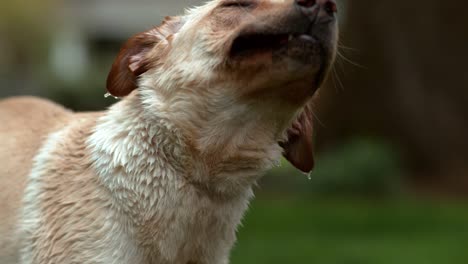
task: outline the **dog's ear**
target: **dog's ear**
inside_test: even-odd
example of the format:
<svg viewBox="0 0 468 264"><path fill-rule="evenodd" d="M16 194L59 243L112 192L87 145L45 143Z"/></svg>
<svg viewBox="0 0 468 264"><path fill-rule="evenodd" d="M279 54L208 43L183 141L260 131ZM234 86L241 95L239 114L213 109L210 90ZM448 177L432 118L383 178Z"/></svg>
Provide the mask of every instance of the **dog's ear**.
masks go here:
<svg viewBox="0 0 468 264"><path fill-rule="evenodd" d="M110 94L116 97L122 97L131 93L137 87L137 78L149 69L151 62L147 55L150 50L157 44L157 39L149 34L145 32L134 36L127 41L121 49L111 68L110 72L107 79L107 89Z"/></svg>
<svg viewBox="0 0 468 264"><path fill-rule="evenodd" d="M182 19L179 17L167 17L161 25L150 30L136 35L129 39L122 47L110 70L107 80L107 91L112 95L116 97L123 97L129 94L137 88L138 77L153 67L158 64L158 58L164 53L164 49L168 47L173 35L178 32L182 25ZM161 49L160 52L152 52L154 48Z"/></svg>
<svg viewBox="0 0 468 264"><path fill-rule="evenodd" d="M304 109L293 123L291 128L287 132L287 141L280 143L284 150L283 154L286 159L299 170L307 173L311 172L314 166L314 158L312 137L313 133L313 115L311 106L311 102L308 102L304 108Z"/></svg>

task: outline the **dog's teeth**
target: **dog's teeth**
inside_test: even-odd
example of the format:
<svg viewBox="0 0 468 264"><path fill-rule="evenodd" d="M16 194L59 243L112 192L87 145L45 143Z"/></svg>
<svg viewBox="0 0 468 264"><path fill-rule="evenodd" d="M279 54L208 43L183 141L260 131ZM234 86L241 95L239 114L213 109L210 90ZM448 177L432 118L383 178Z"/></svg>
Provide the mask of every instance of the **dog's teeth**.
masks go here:
<svg viewBox="0 0 468 264"><path fill-rule="evenodd" d="M294 38L292 34L290 34L288 40L290 41Z"/></svg>
<svg viewBox="0 0 468 264"><path fill-rule="evenodd" d="M306 41L315 42L316 40L315 38L309 35L303 34L299 36L299 38Z"/></svg>

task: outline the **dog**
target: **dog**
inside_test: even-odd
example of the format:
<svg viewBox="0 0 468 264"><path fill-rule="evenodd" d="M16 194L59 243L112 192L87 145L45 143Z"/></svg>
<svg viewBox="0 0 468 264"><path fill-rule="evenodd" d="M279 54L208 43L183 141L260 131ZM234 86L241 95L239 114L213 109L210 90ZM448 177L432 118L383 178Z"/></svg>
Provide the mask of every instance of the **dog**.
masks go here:
<svg viewBox="0 0 468 264"><path fill-rule="evenodd" d="M107 82L107 93L121 99L106 111L91 113L75 113L46 100L29 97L10 98L0 102L0 178L2 187L0 205L0 263L119 263L226 264L236 237L236 231L253 195L252 185L284 156L298 169L308 173L313 168L311 100L324 80L335 58L338 35L335 0L213 0L202 6L191 9L181 16L166 18L161 25L130 38L122 48L111 68Z"/></svg>

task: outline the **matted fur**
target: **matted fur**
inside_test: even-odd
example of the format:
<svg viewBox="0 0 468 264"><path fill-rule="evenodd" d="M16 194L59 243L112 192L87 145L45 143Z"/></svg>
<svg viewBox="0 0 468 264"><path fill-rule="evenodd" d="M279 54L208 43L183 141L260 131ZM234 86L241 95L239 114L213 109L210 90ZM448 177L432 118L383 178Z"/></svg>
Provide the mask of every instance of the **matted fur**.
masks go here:
<svg viewBox="0 0 468 264"><path fill-rule="evenodd" d="M278 33L289 32L297 27L308 28L323 16L322 0L305 16L292 0L252 0L250 6L237 6L230 0L214 0L201 7L189 10L184 16L169 18L161 26L134 36L125 44L110 71L107 88L110 93L124 98L103 113L73 113L49 102L30 98L18 98L0 102L1 138L6 141L0 145L0 184L10 186L2 190L0 204L0 245L9 245L0 249L0 263L146 263L189 264L228 264L230 251L235 241L237 228L253 194L252 187L262 174L275 165L284 154L298 169L308 171L312 168L311 120L310 99L324 78L334 57L337 34L335 19L313 25L313 33L319 44L290 45L280 53L262 51L234 58L229 54L234 41L242 34L256 32Z"/></svg>

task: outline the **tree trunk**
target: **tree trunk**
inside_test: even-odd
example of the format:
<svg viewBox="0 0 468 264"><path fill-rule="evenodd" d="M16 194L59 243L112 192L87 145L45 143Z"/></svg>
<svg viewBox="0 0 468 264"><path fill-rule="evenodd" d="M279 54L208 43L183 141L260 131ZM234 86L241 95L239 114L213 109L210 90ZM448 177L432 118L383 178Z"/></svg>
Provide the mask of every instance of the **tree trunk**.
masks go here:
<svg viewBox="0 0 468 264"><path fill-rule="evenodd" d="M335 67L342 82L343 88L330 82L320 95L319 116L322 120L326 120L326 126L318 130L319 137L327 142L356 135L365 135L382 136L397 145L408 162L409 167L413 173L412 179L420 186L436 186L438 190L468 192L468 68L466 64L468 60L468 2L462 1L447 2L434 0L426 1L417 0L400 2L385 0L376 1L368 0L352 0L348 5L341 43L350 48L341 48L341 53L354 62L362 66L356 66L341 58L341 62L344 72L340 73L340 66Z"/></svg>

